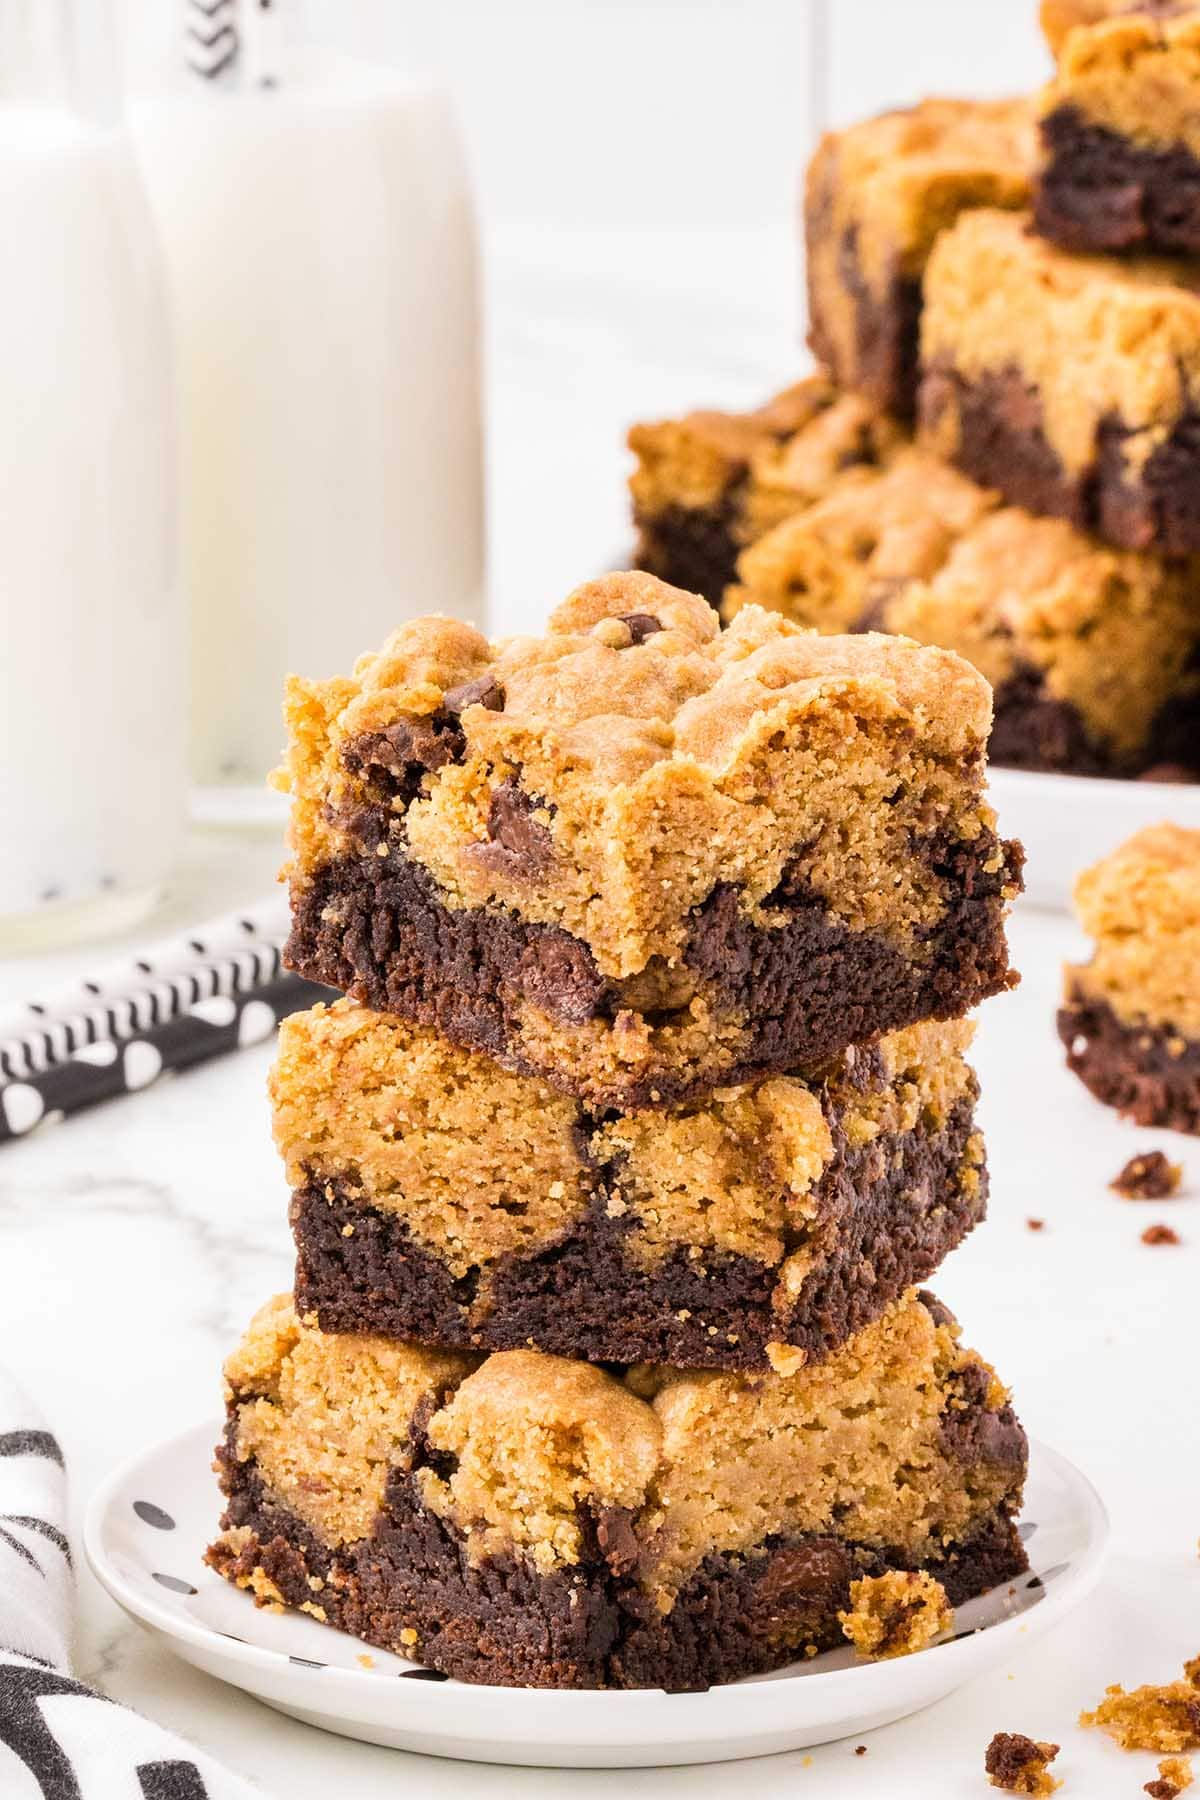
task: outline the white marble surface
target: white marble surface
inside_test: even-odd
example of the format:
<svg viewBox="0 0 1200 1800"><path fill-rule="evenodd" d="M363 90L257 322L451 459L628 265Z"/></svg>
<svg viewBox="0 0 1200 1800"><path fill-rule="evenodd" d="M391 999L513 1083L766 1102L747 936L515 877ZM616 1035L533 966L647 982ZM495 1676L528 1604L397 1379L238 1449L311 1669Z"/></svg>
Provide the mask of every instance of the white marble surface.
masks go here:
<svg viewBox="0 0 1200 1800"><path fill-rule="evenodd" d="M1023 988L985 1008L978 1045L993 1173L991 1220L949 1264L936 1285L1010 1383L1029 1429L1077 1461L1099 1486L1114 1516L1114 1558L1101 1590L1080 1615L1003 1672L922 1716L873 1735L862 1759L846 1744L744 1766L619 1774L495 1770L405 1756L317 1734L184 1667L125 1621L84 1574L79 1673L200 1742L283 1800L375 1800L376 1796L748 1795L963 1800L986 1792L981 1756L992 1731L1011 1728L1062 1741L1066 1793L1102 1800L1135 1794L1152 1773L1151 1758L1126 1756L1072 1724L1109 1681L1165 1679L1200 1648L1200 1461L1194 1309L1200 1296L1200 1142L1169 1145L1188 1166L1184 1197L1160 1206L1122 1203L1105 1185L1132 1151L1168 1140L1118 1124L1064 1073L1052 1023L1060 961L1074 946L1066 920L1026 910L1013 932ZM68 1451L76 1516L99 1476L137 1447L219 1409L219 1362L255 1305L289 1279L284 1184L271 1147L264 1087L268 1050L246 1050L0 1150L0 1355L39 1397ZM544 240L510 232L492 279L494 606L502 629L533 621L567 585L621 556L626 541L619 435L635 413L705 401L743 403L788 376L795 362L788 241L778 232L732 237L555 237L549 278ZM270 840L195 833L168 906L148 930L168 932L265 893L280 853ZM82 976L95 951L0 966L0 1001L22 998L60 976ZM1143 1248L1139 1232L1160 1217L1177 1225L1182 1248Z"/></svg>

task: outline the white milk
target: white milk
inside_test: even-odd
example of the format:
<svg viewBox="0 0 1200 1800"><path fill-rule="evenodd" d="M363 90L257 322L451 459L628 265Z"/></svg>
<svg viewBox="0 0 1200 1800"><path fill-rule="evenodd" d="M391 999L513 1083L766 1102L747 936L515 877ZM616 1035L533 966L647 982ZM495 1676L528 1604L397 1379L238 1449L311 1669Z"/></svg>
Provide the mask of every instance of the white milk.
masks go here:
<svg viewBox="0 0 1200 1800"><path fill-rule="evenodd" d="M175 586L169 346L161 269L136 161L124 134L52 107L0 102L0 242L4 247L0 300L0 579L4 632L0 671L0 944L127 920L148 905L175 852L183 797L184 684L179 596Z"/></svg>
<svg viewBox="0 0 1200 1800"><path fill-rule="evenodd" d="M169 264L178 349L182 422L184 568L190 596L193 652L193 777L201 783L260 786L281 748L280 696L286 671L325 676L344 671L404 618L431 610L479 618L482 583L481 441L474 229L468 188L452 117L443 93L382 70L309 51L285 56L271 91L188 91L134 106L132 120Z"/></svg>

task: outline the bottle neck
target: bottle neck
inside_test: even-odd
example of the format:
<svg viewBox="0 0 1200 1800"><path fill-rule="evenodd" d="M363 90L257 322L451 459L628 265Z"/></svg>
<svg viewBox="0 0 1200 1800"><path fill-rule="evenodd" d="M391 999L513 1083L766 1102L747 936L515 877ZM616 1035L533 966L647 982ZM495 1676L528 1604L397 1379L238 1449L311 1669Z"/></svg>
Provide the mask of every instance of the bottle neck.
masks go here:
<svg viewBox="0 0 1200 1800"><path fill-rule="evenodd" d="M0 103L44 107L73 114L92 123L116 124L122 112L112 0L0 0Z"/></svg>

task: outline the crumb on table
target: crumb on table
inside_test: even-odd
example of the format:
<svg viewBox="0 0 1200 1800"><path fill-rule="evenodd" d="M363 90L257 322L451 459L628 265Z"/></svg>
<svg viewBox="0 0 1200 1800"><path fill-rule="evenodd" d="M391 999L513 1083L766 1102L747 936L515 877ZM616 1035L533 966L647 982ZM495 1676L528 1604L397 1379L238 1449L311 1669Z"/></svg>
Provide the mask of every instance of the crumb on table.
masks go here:
<svg viewBox="0 0 1200 1800"><path fill-rule="evenodd" d="M1012 1793L1037 1796L1050 1795L1063 1784L1049 1772L1048 1765L1058 1756L1060 1745L1033 1740L1024 1734L997 1732L990 1741L985 1754L985 1769L992 1786Z"/></svg>
<svg viewBox="0 0 1200 1800"><path fill-rule="evenodd" d="M1103 1728L1123 1749L1152 1751L1172 1755L1200 1748L1200 1656L1185 1664L1183 1678L1163 1685L1144 1685L1127 1693L1120 1684L1107 1686L1104 1699L1094 1711L1080 1713L1080 1724Z"/></svg>
<svg viewBox="0 0 1200 1800"><path fill-rule="evenodd" d="M1179 1246L1182 1241L1177 1232L1171 1227L1161 1223L1157 1223L1147 1228L1141 1235L1141 1243L1151 1246Z"/></svg>
<svg viewBox="0 0 1200 1800"><path fill-rule="evenodd" d="M1110 1184L1113 1191L1130 1200L1159 1199L1169 1197L1178 1191L1182 1175L1182 1165L1170 1162L1161 1149L1137 1154L1130 1159Z"/></svg>
<svg viewBox="0 0 1200 1800"><path fill-rule="evenodd" d="M1177 1800L1177 1796L1193 1784L1193 1776L1190 1760L1185 1757L1168 1757L1158 1763L1158 1779L1145 1784L1144 1791L1154 1800Z"/></svg>
<svg viewBox="0 0 1200 1800"><path fill-rule="evenodd" d="M942 1632L952 1627L954 1614L941 1584L925 1572L891 1570L880 1576L861 1578L851 1583L851 1609L839 1615L843 1631L860 1656L880 1660L910 1654L926 1647Z"/></svg>

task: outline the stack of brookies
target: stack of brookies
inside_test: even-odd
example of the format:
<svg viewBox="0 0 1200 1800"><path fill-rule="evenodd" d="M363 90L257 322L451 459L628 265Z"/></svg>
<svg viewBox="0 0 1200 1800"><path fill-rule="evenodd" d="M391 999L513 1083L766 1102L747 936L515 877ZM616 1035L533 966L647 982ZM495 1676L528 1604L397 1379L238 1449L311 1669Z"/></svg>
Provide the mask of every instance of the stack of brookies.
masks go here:
<svg viewBox="0 0 1200 1800"><path fill-rule="evenodd" d="M268 1303L227 1365L228 1433L218 1458L228 1507L209 1560L233 1582L451 1675L501 1685L695 1687L782 1665L849 1637L875 1653L916 1647L943 1629L951 1607L1025 1567L1016 1527L1027 1450L1003 1387L921 1283L983 1215L987 1183L964 1013L1010 983L1003 920L1019 882L1020 850L999 840L983 788L991 700L984 680L956 655L880 635L821 637L750 606L723 632L707 602L639 573L584 586L554 613L547 636L491 644L470 626L435 617L408 624L343 680L291 683L286 783L293 795L290 962L348 996L287 1022L272 1082L276 1135L291 1180L295 1294Z"/></svg>
<svg viewBox="0 0 1200 1800"><path fill-rule="evenodd" d="M702 413L633 428L633 491L641 567L697 587L731 617L748 599L823 632L881 629L957 650L983 671L997 692L993 760L1020 767L1181 780L1200 775L1200 271L1175 253L1200 251L1200 6L1176 0L1045 0L1042 22L1059 62L1056 77L1034 100L1000 103L935 99L825 137L807 174L805 220L811 345L825 371L750 414Z"/></svg>

